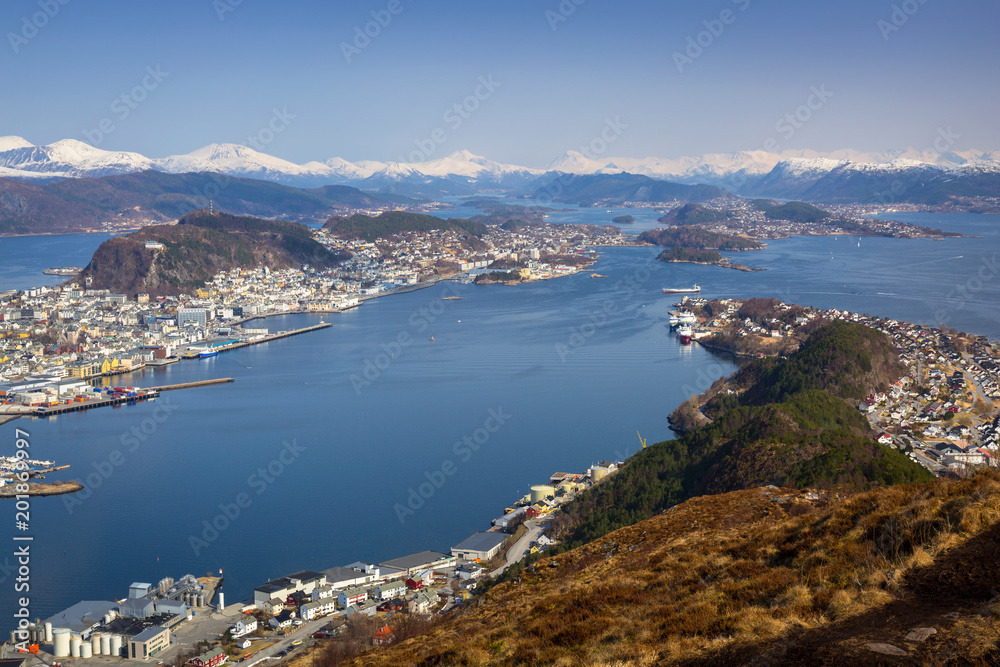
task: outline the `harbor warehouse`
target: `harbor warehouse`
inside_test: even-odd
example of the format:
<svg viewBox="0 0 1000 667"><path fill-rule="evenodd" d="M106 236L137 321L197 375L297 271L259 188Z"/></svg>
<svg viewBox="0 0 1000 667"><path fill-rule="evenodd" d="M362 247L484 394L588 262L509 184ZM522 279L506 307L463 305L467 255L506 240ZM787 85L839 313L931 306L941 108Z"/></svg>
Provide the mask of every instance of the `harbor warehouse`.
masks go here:
<svg viewBox="0 0 1000 667"><path fill-rule="evenodd" d="M477 532L452 549L451 554L466 561L472 561L476 560L487 561L497 555L508 535L497 532Z"/></svg>

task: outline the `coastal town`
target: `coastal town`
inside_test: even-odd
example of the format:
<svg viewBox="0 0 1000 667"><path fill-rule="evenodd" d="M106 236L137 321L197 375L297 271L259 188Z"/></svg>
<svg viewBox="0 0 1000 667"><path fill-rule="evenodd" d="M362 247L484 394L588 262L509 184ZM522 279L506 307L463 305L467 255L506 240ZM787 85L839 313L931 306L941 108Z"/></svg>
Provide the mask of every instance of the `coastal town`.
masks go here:
<svg viewBox="0 0 1000 667"><path fill-rule="evenodd" d="M199 578L188 573L179 579L165 578L156 583L132 582L126 596L117 599L81 601L47 618L24 623L3 645L2 659L19 657L27 667L64 664L58 660L80 660L89 665L119 664L122 660L193 667L216 667L227 662L248 662L248 666L285 658L344 634L360 635L363 645L386 646L405 639L412 625L460 609L484 580L497 577L529 555L543 552L556 543L544 534L555 511L581 493L617 473L620 463L603 461L582 473L558 472L504 509L487 530L477 531L446 551L427 550L375 563L360 561L316 571L304 570L263 582L254 588L252 598L226 605L223 570Z"/></svg>
<svg viewBox="0 0 1000 667"><path fill-rule="evenodd" d="M474 281L478 275L502 273L513 282L542 280L574 274L596 261L594 247L632 243L614 227L588 228L565 225L533 225L513 230L493 229L474 249L454 230L410 232L372 241L339 238L322 229L313 236L325 246L350 253L350 259L334 269L322 271L306 266L296 269L243 268L220 273L192 293L169 296L116 294L89 287L85 281L71 279L61 285L0 293L0 398L5 399L0 412L19 413L9 406L52 407L44 404L90 397L79 383L65 384L66 380L113 376L175 362L183 356L208 356L235 345L265 342L278 333L252 321L270 316L300 313L337 313L358 306L367 299L429 286L443 280ZM150 253L161 250L151 243Z"/></svg>
<svg viewBox="0 0 1000 667"><path fill-rule="evenodd" d="M856 322L886 334L892 341L907 372L883 392L867 394L857 407L868 419L880 443L901 451L936 475L963 475L970 466L1000 466L1000 367L995 360L1000 356L1000 345L981 336L834 309L826 310L782 303L776 299L720 300L686 297L675 306L674 318L688 338L707 347L744 357L787 356L821 323L836 320Z"/></svg>
<svg viewBox="0 0 1000 667"><path fill-rule="evenodd" d="M443 281L473 282L501 273L508 282L543 280L580 273L596 261L595 247L635 243L615 228L550 225L493 229L476 243L454 230L406 232L370 241L317 230L312 238L351 257L334 269L234 269L217 273L203 286L181 295L119 294L92 288L76 275L63 284L0 294L0 418L43 417L63 411L150 400L171 387L136 387L130 374L330 326L327 322L293 331L273 331L264 325L267 316L300 313L334 314L362 306L367 299L419 289ZM223 574L132 583L126 596L100 601L84 600L44 620L36 619L5 646L6 656L27 657L29 667L71 659L104 665L129 660L195 667L215 667L228 661L253 663L302 655L305 649L348 634L377 647L405 640L410 618L434 618L462 607L468 599L517 563L556 544L545 532L558 508L617 472L626 462L603 461L581 473L555 473L511 504L486 527L447 549L425 551L378 562L361 562L297 572L259 583L251 598L226 605ZM962 475L973 465L997 465L1000 434L1000 371L997 344L978 336L853 313L785 304L773 299L711 299L685 297L671 314L684 331L683 341L746 357L788 356L819 323L837 319L861 323L890 336L908 372L891 386L858 402L882 445L900 450L938 476ZM31 461L37 473L58 469L53 461Z"/></svg>

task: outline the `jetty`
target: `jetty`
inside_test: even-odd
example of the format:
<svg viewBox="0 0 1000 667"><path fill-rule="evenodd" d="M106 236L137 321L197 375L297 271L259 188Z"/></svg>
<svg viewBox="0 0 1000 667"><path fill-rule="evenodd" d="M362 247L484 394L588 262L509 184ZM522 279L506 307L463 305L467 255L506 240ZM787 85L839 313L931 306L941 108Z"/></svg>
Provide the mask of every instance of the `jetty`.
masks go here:
<svg viewBox="0 0 1000 667"><path fill-rule="evenodd" d="M169 385L165 385L154 387L150 387L149 390L161 392L221 384L234 382L236 378L230 377L216 378Z"/></svg>
<svg viewBox="0 0 1000 667"><path fill-rule="evenodd" d="M269 334L256 338L245 340L233 341L209 347L195 344L188 346L187 351L179 355L184 359L200 358L202 350L210 350L213 354L254 345L261 344L330 327L332 323L320 323L303 328Z"/></svg>

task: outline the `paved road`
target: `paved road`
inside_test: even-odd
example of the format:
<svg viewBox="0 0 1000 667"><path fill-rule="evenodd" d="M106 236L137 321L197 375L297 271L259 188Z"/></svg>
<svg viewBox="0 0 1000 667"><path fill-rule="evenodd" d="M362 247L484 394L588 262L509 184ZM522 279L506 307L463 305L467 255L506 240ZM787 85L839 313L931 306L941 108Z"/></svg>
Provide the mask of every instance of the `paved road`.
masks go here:
<svg viewBox="0 0 1000 667"><path fill-rule="evenodd" d="M536 541L540 537L548 523L549 518L526 521L524 524L529 530L508 550L505 564L490 573L489 576L495 577L504 572L507 568L523 559L530 546L531 542Z"/></svg>
<svg viewBox="0 0 1000 667"><path fill-rule="evenodd" d="M303 646L295 647L289 655L289 658L295 657L296 653L304 648L305 644L312 634L318 631L325 625L344 612L325 616L306 622L286 637L279 638L275 644L260 651L247 660L247 667L277 658L277 654L283 649L291 648L292 642L299 640L303 640Z"/></svg>

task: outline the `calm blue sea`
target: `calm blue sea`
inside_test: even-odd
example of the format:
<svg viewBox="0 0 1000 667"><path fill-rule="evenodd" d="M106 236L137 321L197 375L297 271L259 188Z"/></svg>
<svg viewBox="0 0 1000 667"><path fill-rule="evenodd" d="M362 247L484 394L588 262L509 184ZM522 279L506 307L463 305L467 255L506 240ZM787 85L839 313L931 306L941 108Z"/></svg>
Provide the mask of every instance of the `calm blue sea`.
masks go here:
<svg viewBox="0 0 1000 667"><path fill-rule="evenodd" d="M637 430L652 443L670 437L665 417L679 402L735 368L731 360L678 344L665 325L672 300L661 288L698 282L708 297L774 297L789 301L879 314L1000 337L1000 277L993 268L1000 245L1000 219L986 215L896 215L907 220L981 237L938 241L844 237L798 237L770 242L767 249L738 255L740 262L768 270L751 274L705 266L657 263L654 248L607 248L594 270L608 277L577 276L513 287L449 284L373 301L330 319L334 326L318 332L121 378L122 383L145 386L213 377L236 377L234 384L171 392L154 403L84 412L48 420L20 420L0 427L0 453L13 452L15 427L30 431L32 456L72 465L68 476L82 478L88 489L79 495L32 499L32 613L43 618L79 600L123 597L130 582L225 570L229 600L240 600L268 578L362 560L380 561L424 549L447 550L500 514L505 506L556 471L581 471L598 460L622 458L638 449ZM0 240L0 290L47 282L38 271L51 265L82 264L102 238L88 235ZM14 608L13 577L3 566L13 562L14 505L0 505L0 609ZM620 212L638 218L635 232L655 226L656 212L583 209L553 215L554 221L604 223ZM267 320L272 330L304 326L321 318L301 315ZM413 513L398 511L422 485L427 499Z"/></svg>

